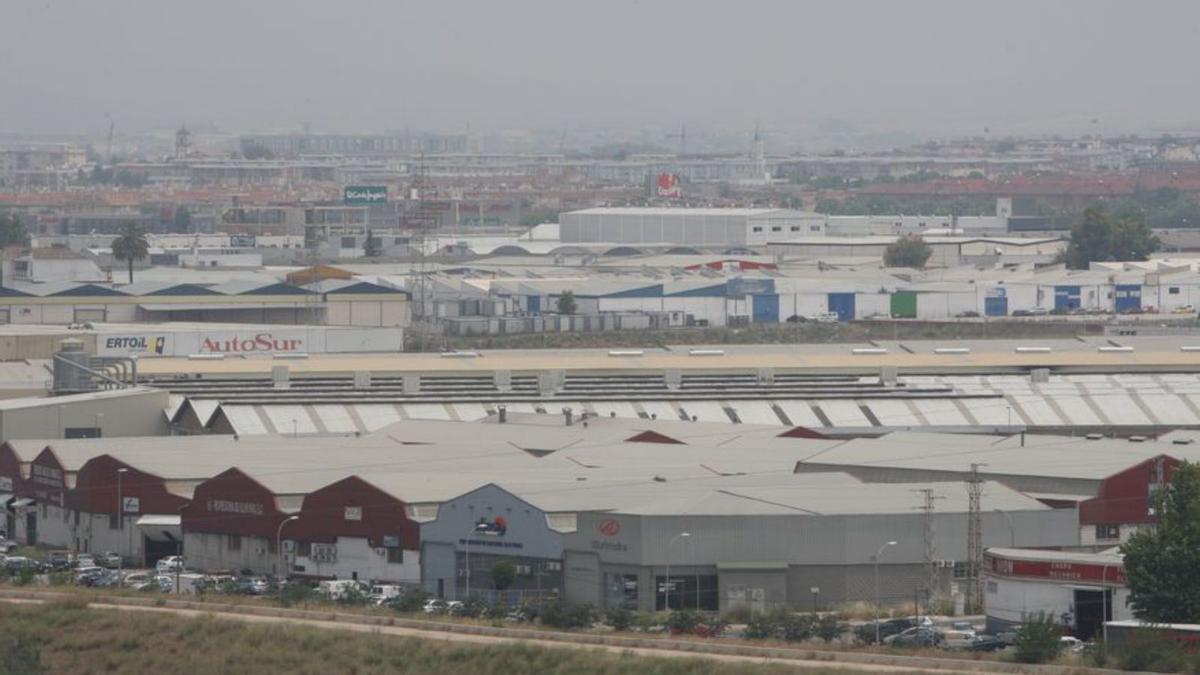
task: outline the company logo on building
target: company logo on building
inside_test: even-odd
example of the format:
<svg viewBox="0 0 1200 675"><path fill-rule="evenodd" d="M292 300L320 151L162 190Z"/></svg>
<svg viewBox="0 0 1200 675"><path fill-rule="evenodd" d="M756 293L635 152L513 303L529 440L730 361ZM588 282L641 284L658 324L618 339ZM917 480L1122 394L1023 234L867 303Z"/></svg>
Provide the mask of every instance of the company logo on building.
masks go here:
<svg viewBox="0 0 1200 675"><path fill-rule="evenodd" d="M259 352L288 352L299 351L304 341L297 338L276 338L273 334L264 332L249 336L236 336L225 338L205 338L201 344L200 351L204 353L236 353Z"/></svg>
<svg viewBox="0 0 1200 675"><path fill-rule="evenodd" d="M506 534L507 530L507 520L502 516L496 516L493 520L489 521L486 519L482 518L476 523L475 530L476 533L496 536L502 536Z"/></svg>
<svg viewBox="0 0 1200 675"><path fill-rule="evenodd" d="M213 499L207 500L207 510L211 512L218 512L236 514L261 516L264 512L263 506L257 503L239 502L227 500Z"/></svg>
<svg viewBox="0 0 1200 675"><path fill-rule="evenodd" d="M118 349L136 353L152 353L161 355L165 352L166 336L113 336L106 338L105 345L106 349Z"/></svg>
<svg viewBox="0 0 1200 675"><path fill-rule="evenodd" d="M605 537L613 537L620 533L620 523L616 519L610 518L599 520L596 527L598 532Z"/></svg>

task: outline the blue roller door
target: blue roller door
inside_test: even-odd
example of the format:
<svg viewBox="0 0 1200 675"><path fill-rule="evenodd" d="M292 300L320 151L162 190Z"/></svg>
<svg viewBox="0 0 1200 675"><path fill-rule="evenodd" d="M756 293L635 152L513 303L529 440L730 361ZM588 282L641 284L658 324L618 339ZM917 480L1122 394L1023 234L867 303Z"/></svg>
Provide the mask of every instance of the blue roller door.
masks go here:
<svg viewBox="0 0 1200 675"><path fill-rule="evenodd" d="M757 294L752 296L752 321L755 323L779 323L779 296L776 294Z"/></svg>
<svg viewBox="0 0 1200 675"><path fill-rule="evenodd" d="M828 312L837 314L839 321L852 321L856 318L855 293L829 293L827 297L828 308Z"/></svg>
<svg viewBox="0 0 1200 675"><path fill-rule="evenodd" d="M539 314L541 310L541 296L527 296L526 304L527 306L527 312L530 314Z"/></svg>
<svg viewBox="0 0 1200 675"><path fill-rule="evenodd" d="M1078 309L1081 305L1081 293L1080 286L1055 286L1054 295L1055 301L1054 308L1057 310L1069 310Z"/></svg>
<svg viewBox="0 0 1200 675"><path fill-rule="evenodd" d="M1141 308L1141 300L1142 290L1141 285L1133 284L1119 284L1115 286L1114 301L1115 312L1120 313Z"/></svg>
<svg viewBox="0 0 1200 675"><path fill-rule="evenodd" d="M984 309L986 316L1007 316L1008 310L1007 297L986 297Z"/></svg>

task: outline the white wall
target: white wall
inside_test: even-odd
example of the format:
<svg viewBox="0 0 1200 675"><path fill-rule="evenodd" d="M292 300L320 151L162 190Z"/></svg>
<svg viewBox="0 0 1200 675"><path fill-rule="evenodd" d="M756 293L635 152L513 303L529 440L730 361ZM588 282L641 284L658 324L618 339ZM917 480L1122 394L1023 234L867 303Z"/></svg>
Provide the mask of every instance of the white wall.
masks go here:
<svg viewBox="0 0 1200 675"><path fill-rule="evenodd" d="M240 537L240 550L230 550L228 535L218 534L184 532L184 547L185 567L199 571L234 570L247 568L261 574L275 573L278 565L278 556L270 551L270 541L266 538Z"/></svg>
<svg viewBox="0 0 1200 675"><path fill-rule="evenodd" d="M350 538L338 537L337 542L337 556L334 562L318 562L306 557L297 555L291 559L295 552L284 552L289 558L289 566L303 566L305 571L292 573L349 580L357 575L357 580L396 583L420 583L420 551L404 550L401 563L388 563L384 549L375 549L369 546L368 540L361 538Z"/></svg>
<svg viewBox="0 0 1200 675"><path fill-rule="evenodd" d="M1042 612L1058 617L1073 607L1075 584L987 576L985 582L985 607L988 618L1011 623L1020 623L1025 615ZM1134 618L1128 605L1128 590L1122 587L1113 589L1111 613L1114 621L1127 620Z"/></svg>

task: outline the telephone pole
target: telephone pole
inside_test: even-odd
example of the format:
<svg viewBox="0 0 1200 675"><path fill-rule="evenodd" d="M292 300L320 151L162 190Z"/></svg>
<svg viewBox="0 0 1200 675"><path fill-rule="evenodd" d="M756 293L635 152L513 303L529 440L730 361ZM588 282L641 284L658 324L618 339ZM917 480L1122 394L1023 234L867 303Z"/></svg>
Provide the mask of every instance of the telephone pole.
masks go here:
<svg viewBox="0 0 1200 675"><path fill-rule="evenodd" d="M923 495L923 504L917 508L924 513L924 550L925 582L924 594L927 608L931 607L939 585L937 561L936 556L936 529L934 517L937 502L946 498L942 496L936 496L932 488L914 490Z"/></svg>
<svg viewBox="0 0 1200 675"><path fill-rule="evenodd" d="M970 612L977 613L983 610L983 582L982 578L983 560L982 525L981 501L982 491L982 480L978 471L983 464L973 463L967 487L969 500L968 517L968 569L970 588L967 605Z"/></svg>

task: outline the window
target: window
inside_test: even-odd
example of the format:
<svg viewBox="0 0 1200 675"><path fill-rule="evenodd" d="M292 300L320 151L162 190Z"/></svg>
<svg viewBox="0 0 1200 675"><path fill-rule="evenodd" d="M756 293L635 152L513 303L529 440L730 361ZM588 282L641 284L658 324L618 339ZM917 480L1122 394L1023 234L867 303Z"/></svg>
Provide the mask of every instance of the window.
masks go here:
<svg viewBox="0 0 1200 675"><path fill-rule="evenodd" d="M80 513L78 510L74 511L74 525L77 526L80 524Z"/></svg>
<svg viewBox="0 0 1200 675"><path fill-rule="evenodd" d="M702 575L672 574L669 583L665 576L655 576L655 602L657 610L666 610L666 595L670 593L670 608L675 609L691 609L707 611L717 611L719 607L717 575Z"/></svg>
<svg viewBox="0 0 1200 675"><path fill-rule="evenodd" d="M240 551L241 547L241 535L227 535L227 551Z"/></svg>
<svg viewBox="0 0 1200 675"><path fill-rule="evenodd" d="M1168 294L1171 295L1178 295L1180 292L1180 287L1169 287L1168 290Z"/></svg>
<svg viewBox="0 0 1200 675"><path fill-rule="evenodd" d="M986 592L989 594L994 594L998 593L998 582L989 580L986 586Z"/></svg>
<svg viewBox="0 0 1200 675"><path fill-rule="evenodd" d="M342 236L341 239L341 248L346 249L352 249L357 247L356 237L350 236Z"/></svg>
<svg viewBox="0 0 1200 675"><path fill-rule="evenodd" d="M397 564L403 563L403 549L399 548L387 548L387 562Z"/></svg>
<svg viewBox="0 0 1200 675"><path fill-rule="evenodd" d="M771 230L773 231L771 232L779 232L783 231L781 226L772 226Z"/></svg>
<svg viewBox="0 0 1200 675"><path fill-rule="evenodd" d="M957 580L968 579L970 578L970 566L968 562L956 561L953 568L953 578Z"/></svg>
<svg viewBox="0 0 1200 675"><path fill-rule="evenodd" d="M819 225L810 225L810 231L816 232L820 232L821 226Z"/></svg>
<svg viewBox="0 0 1200 675"><path fill-rule="evenodd" d="M796 232L800 231L800 227L795 225L789 227L791 232Z"/></svg>
<svg viewBox="0 0 1200 675"><path fill-rule="evenodd" d="M1117 524L1097 524L1095 527L1095 535L1097 540L1118 540L1120 537L1120 526Z"/></svg>
<svg viewBox="0 0 1200 675"><path fill-rule="evenodd" d="M101 429L96 427L66 427L64 430L64 438L68 439L91 438L101 438Z"/></svg>
<svg viewBox="0 0 1200 675"><path fill-rule="evenodd" d="M119 517L117 513L109 514L109 530L115 530L119 529Z"/></svg>
<svg viewBox="0 0 1200 675"><path fill-rule="evenodd" d="M307 557L311 556L311 542L304 541L296 542L296 556Z"/></svg>
<svg viewBox="0 0 1200 675"><path fill-rule="evenodd" d="M555 572L561 571L562 567L561 562L552 560L545 563L544 568L546 571L550 571Z"/></svg>
<svg viewBox="0 0 1200 675"><path fill-rule="evenodd" d="M764 229L760 226L755 226L753 227L752 228L752 232L759 233L761 233Z"/></svg>

